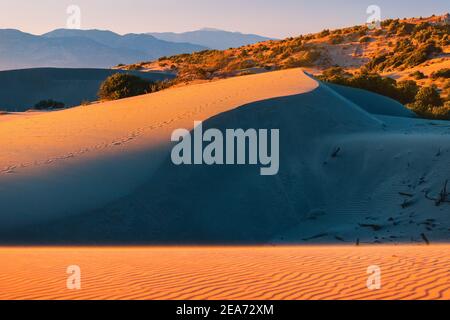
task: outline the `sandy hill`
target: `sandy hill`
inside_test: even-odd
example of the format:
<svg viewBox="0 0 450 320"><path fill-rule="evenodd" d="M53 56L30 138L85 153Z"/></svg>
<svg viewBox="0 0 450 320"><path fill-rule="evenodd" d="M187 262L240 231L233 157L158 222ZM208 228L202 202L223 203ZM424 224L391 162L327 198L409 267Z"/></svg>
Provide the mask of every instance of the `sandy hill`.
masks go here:
<svg viewBox="0 0 450 320"><path fill-rule="evenodd" d="M150 95L6 121L0 127L0 138L4 145L0 158L0 237L3 242L100 243L258 243L280 242L297 243L322 242L387 242L444 241L449 239L448 192L444 184L450 177L450 126L448 122L416 119L401 106L369 93L345 91L318 82L297 69L292 69L170 89ZM280 173L275 176L260 176L258 168L247 166L174 166L170 160L170 134L177 128L192 128L194 120L205 120L204 128L280 128ZM377 106L361 103L376 98Z"/></svg>
<svg viewBox="0 0 450 320"><path fill-rule="evenodd" d="M272 40L225 50L210 50L161 58L157 60L139 63L138 67L147 70L163 70L176 73L180 81L202 80L265 72L271 70L285 69L301 67L308 68L315 74L334 66L340 66L352 73L364 70L375 72L401 80L414 79L411 74L416 71L422 71L428 78L419 80L420 85L434 84L442 91L444 96L448 96L450 85L447 79L434 79L430 77L433 72L450 67L450 23L446 15L420 18L388 20L381 22L381 28L371 29L365 25L356 26L333 30L326 29L319 33L303 35L282 40Z"/></svg>

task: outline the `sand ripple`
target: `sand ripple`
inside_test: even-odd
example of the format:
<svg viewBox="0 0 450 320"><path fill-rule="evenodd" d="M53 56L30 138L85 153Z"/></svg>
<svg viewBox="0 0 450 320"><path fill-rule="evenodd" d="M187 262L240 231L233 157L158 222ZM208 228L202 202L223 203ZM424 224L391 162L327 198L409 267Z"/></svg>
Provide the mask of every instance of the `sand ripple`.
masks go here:
<svg viewBox="0 0 450 320"><path fill-rule="evenodd" d="M281 247L199 248L0 248L0 299L217 299L302 299L450 299L450 245L428 246L338 247ZM70 265L80 265L82 273L82 289L74 291L66 289L66 268ZM367 269L371 264L381 267L381 289L372 291L366 288Z"/></svg>

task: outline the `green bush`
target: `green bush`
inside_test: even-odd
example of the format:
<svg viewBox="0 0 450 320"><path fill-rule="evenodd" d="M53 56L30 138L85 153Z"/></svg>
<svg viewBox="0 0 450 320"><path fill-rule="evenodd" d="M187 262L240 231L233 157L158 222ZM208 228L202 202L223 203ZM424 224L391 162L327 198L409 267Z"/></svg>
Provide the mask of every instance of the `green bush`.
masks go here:
<svg viewBox="0 0 450 320"><path fill-rule="evenodd" d="M353 77L348 80L350 86L366 90L385 95L394 99L398 97L396 86L396 80L389 78L384 78L377 74L362 73Z"/></svg>
<svg viewBox="0 0 450 320"><path fill-rule="evenodd" d="M385 53L377 56L367 63L365 67L371 71L381 71L399 68L401 67L406 68L414 67L426 61L437 54L442 52L442 48L436 45L434 41L429 41L423 44L418 45L414 45L410 39L404 39L396 43L394 50L389 53Z"/></svg>
<svg viewBox="0 0 450 320"><path fill-rule="evenodd" d="M333 67L324 71L319 78L320 80L346 86L353 87L377 93L394 99L405 105L422 117L432 119L441 119L450 120L450 101L443 102L436 88L432 87L424 87L420 88L415 81L409 80L396 82L394 79L382 77L378 74L365 72L353 76L340 67Z"/></svg>
<svg viewBox="0 0 450 320"><path fill-rule="evenodd" d="M330 33L329 29L325 29L318 34L318 38L322 38L327 36L331 34Z"/></svg>
<svg viewBox="0 0 450 320"><path fill-rule="evenodd" d="M98 97L103 100L115 100L145 94L150 92L151 86L155 83L130 74L116 73L105 80L101 85L98 93Z"/></svg>
<svg viewBox="0 0 450 320"><path fill-rule="evenodd" d="M291 68L304 67L308 67L313 66L316 61L321 57L321 52L315 49L309 49L309 50L301 52L296 58L292 57L289 57L284 63L282 67L285 69Z"/></svg>
<svg viewBox="0 0 450 320"><path fill-rule="evenodd" d="M405 36L410 35L413 33L415 26L415 24L405 23L407 22L404 22L400 23L397 29L397 35L401 36Z"/></svg>
<svg viewBox="0 0 450 320"><path fill-rule="evenodd" d="M338 34L334 35L331 35L328 41L328 43L333 45L342 44L340 43L344 42L344 37L340 35L336 35Z"/></svg>
<svg viewBox="0 0 450 320"><path fill-rule="evenodd" d="M405 81L401 81L397 83L397 95L396 100L397 100L403 104L408 104L414 102L419 91L419 88L416 82L411 80L407 80Z"/></svg>
<svg viewBox="0 0 450 320"><path fill-rule="evenodd" d="M441 106L425 105L418 101L408 105L408 107L418 115L423 118L433 119L446 120L450 120L450 104L445 104L447 105Z"/></svg>
<svg viewBox="0 0 450 320"><path fill-rule="evenodd" d="M433 87L422 87L418 92L415 98L416 102L420 103L423 106L442 106L443 102L438 91Z"/></svg>
<svg viewBox="0 0 450 320"><path fill-rule="evenodd" d="M150 87L150 92L152 93L160 91L168 88L172 86L175 83L171 80L165 80L163 81L158 81L153 83Z"/></svg>
<svg viewBox="0 0 450 320"><path fill-rule="evenodd" d="M55 101L51 99L47 100L43 100L34 105L33 109L38 110L61 109L65 107L65 105L64 103Z"/></svg>
<svg viewBox="0 0 450 320"><path fill-rule="evenodd" d="M425 74L420 71L416 71L412 73L411 72L410 76L417 80L419 80L427 78Z"/></svg>
<svg viewBox="0 0 450 320"><path fill-rule="evenodd" d="M414 102L406 106L415 112L415 113L424 118L433 119L450 120L450 104L448 101L444 103L441 98L437 90L433 87L422 87L417 94Z"/></svg>
<svg viewBox="0 0 450 320"><path fill-rule="evenodd" d="M443 68L445 69L441 69L433 73L431 76L433 79L442 78L450 78L450 68Z"/></svg>

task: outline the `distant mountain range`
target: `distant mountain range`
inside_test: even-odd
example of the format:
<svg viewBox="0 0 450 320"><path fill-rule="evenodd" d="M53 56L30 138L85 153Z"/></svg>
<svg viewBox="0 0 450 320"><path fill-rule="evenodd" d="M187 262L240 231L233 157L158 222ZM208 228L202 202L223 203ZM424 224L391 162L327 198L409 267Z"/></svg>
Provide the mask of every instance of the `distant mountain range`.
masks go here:
<svg viewBox="0 0 450 320"><path fill-rule="evenodd" d="M205 28L200 30L182 33L173 33L169 32L163 33L148 33L151 35L159 39L172 42L179 43L187 42L207 47L213 49L222 50L230 48L234 48L265 41L272 40L269 38L253 34L245 34L238 32L232 32L209 28Z"/></svg>
<svg viewBox="0 0 450 320"><path fill-rule="evenodd" d="M108 68L120 64L132 64L137 62L154 60L160 57L205 50L209 48L225 48L263 41L268 39L255 35L248 35L212 29L207 29L179 34L170 33L150 34L132 34L120 35L111 31L58 29L42 35L34 35L13 29L0 29L0 70L5 70L42 67L87 68Z"/></svg>
<svg viewBox="0 0 450 320"><path fill-rule="evenodd" d="M185 53L191 53L195 51L204 50L202 46L184 43L174 43L161 40L145 34L128 34L122 36L109 31L87 30L56 30L46 34L38 36L11 29L2 29L0 33L0 70L16 69L40 67L100 68L107 68L121 63L125 64L156 59L161 56Z"/></svg>

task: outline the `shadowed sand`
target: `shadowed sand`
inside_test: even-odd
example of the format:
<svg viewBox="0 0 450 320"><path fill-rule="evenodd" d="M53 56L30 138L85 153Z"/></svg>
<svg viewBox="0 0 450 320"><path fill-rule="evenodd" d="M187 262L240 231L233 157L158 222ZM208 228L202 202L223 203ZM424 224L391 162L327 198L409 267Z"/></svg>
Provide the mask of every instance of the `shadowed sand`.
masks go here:
<svg viewBox="0 0 450 320"><path fill-rule="evenodd" d="M319 85L297 69L254 76L241 77L203 84L170 89L157 93L116 101L31 116L4 115L0 128L1 153L0 158L0 229L33 224L53 219L66 217L102 207L106 204L129 194L140 185L147 181L166 158L172 144L170 140L173 130L180 128L192 129L195 121L202 121L245 104L267 99L304 93L314 89ZM7 119L14 116L14 120Z"/></svg>
<svg viewBox="0 0 450 320"><path fill-rule="evenodd" d="M303 247L261 247L195 248L0 248L0 299L211 299L299 299L439 299L450 300L450 245L432 246L392 246L358 247L317 246ZM81 269L81 290L73 291L66 289L66 270L69 265L78 265ZM367 288L367 268L373 265L379 266L381 270L381 289L372 291Z"/></svg>
<svg viewBox="0 0 450 320"><path fill-rule="evenodd" d="M385 243L448 242L450 226L449 203L446 181L450 179L450 122L420 119L395 101L369 92L319 83L298 69L293 69L174 88L153 94L3 122L0 126L0 244L145 245L201 244L210 245L343 243ZM175 166L170 159L172 130L180 128L192 129L195 120L204 121L203 128L280 129L280 170L276 176L261 176L256 166Z"/></svg>

